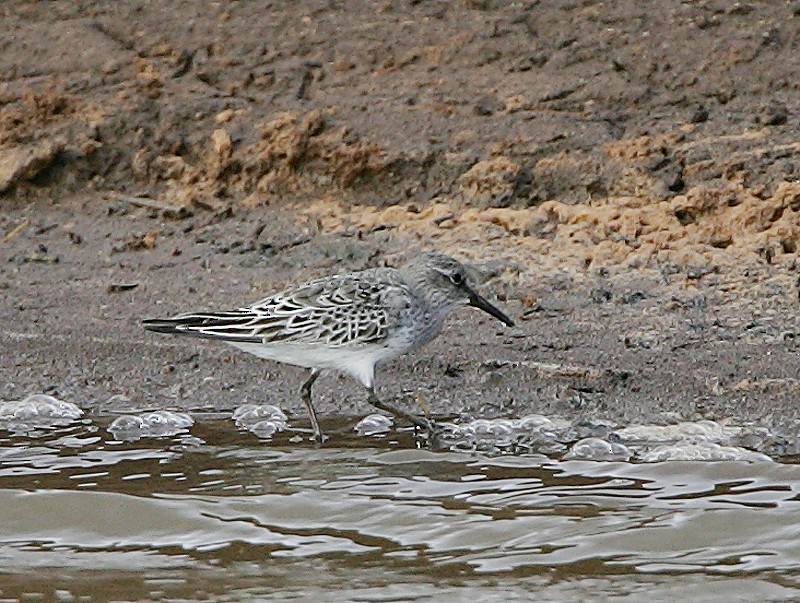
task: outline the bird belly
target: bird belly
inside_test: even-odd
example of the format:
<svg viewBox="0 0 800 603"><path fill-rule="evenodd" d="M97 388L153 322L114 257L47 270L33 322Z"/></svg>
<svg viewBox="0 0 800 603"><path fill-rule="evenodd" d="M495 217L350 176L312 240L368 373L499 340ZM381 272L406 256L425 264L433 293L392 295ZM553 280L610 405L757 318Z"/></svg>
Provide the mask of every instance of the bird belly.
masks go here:
<svg viewBox="0 0 800 603"><path fill-rule="evenodd" d="M308 368L327 369L335 369L349 374L367 387L372 387L374 380L374 371L376 363L400 355L397 351L381 346L368 345L331 347L325 346L314 346L303 344L266 344L243 342L225 342L241 350L261 358Z"/></svg>

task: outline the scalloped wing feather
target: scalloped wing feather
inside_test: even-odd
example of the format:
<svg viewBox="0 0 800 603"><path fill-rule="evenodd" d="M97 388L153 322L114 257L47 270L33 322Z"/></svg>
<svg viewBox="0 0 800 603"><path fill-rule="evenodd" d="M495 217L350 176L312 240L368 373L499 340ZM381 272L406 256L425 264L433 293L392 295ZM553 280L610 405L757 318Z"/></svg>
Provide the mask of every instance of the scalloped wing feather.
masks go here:
<svg viewBox="0 0 800 603"><path fill-rule="evenodd" d="M387 338L394 323L401 319L395 311L398 300L410 296L410 292L394 278L361 278L357 275L343 275L310 282L295 289L288 290L236 311L189 314L174 318L174 331L202 337L241 342L264 343L313 343L336 347L357 343L372 344L382 342ZM378 271L372 271L372 276L378 276Z"/></svg>

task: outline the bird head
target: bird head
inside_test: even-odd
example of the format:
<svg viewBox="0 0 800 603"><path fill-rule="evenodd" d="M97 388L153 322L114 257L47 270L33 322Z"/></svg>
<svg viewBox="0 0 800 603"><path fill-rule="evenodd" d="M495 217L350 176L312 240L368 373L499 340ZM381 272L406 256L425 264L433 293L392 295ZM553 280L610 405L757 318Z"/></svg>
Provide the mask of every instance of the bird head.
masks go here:
<svg viewBox="0 0 800 603"><path fill-rule="evenodd" d="M509 326L514 326L514 322L504 313L476 292L467 269L458 261L447 255L435 253L427 253L415 258L400 268L401 273L420 293L426 297L433 307L448 311L461 306L469 305L480 309Z"/></svg>

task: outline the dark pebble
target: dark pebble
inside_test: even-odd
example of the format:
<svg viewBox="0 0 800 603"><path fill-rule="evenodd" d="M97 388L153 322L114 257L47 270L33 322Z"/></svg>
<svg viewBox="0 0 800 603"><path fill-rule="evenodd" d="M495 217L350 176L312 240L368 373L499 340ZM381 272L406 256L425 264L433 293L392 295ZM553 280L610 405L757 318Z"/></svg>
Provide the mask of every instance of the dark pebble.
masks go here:
<svg viewBox="0 0 800 603"><path fill-rule="evenodd" d="M703 123L707 121L709 117L709 111L703 107L698 107L691 117L690 120L691 123Z"/></svg>
<svg viewBox="0 0 800 603"><path fill-rule="evenodd" d="M621 299L622 303L627 304L634 304L646 299L647 295L643 292L639 291L629 293L625 294Z"/></svg>
<svg viewBox="0 0 800 603"><path fill-rule="evenodd" d="M591 299L595 303L607 303L611 301L613 297L613 293L610 289L603 287L599 287L592 290L590 294Z"/></svg>
<svg viewBox="0 0 800 603"><path fill-rule="evenodd" d="M495 113L499 108L499 103L492 97L486 96L478 99L473 107L473 111L476 115L483 116L489 116Z"/></svg>

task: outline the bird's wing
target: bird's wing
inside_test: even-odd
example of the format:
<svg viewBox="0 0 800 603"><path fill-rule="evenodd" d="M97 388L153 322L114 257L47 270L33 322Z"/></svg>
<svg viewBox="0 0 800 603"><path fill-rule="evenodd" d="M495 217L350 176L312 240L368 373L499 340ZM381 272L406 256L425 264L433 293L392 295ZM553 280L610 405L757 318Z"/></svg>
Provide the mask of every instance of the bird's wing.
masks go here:
<svg viewBox="0 0 800 603"><path fill-rule="evenodd" d="M316 280L269 297L251 306L228 312L207 312L187 314L170 319L145 321L145 327L155 331L177 333L238 342L263 343L315 343L334 347L357 343L377 343L385 340L392 327L400 318L396 310L409 294L405 286L394 279L379 277L380 271L368 271L372 278L363 278L364 273L338 276Z"/></svg>

